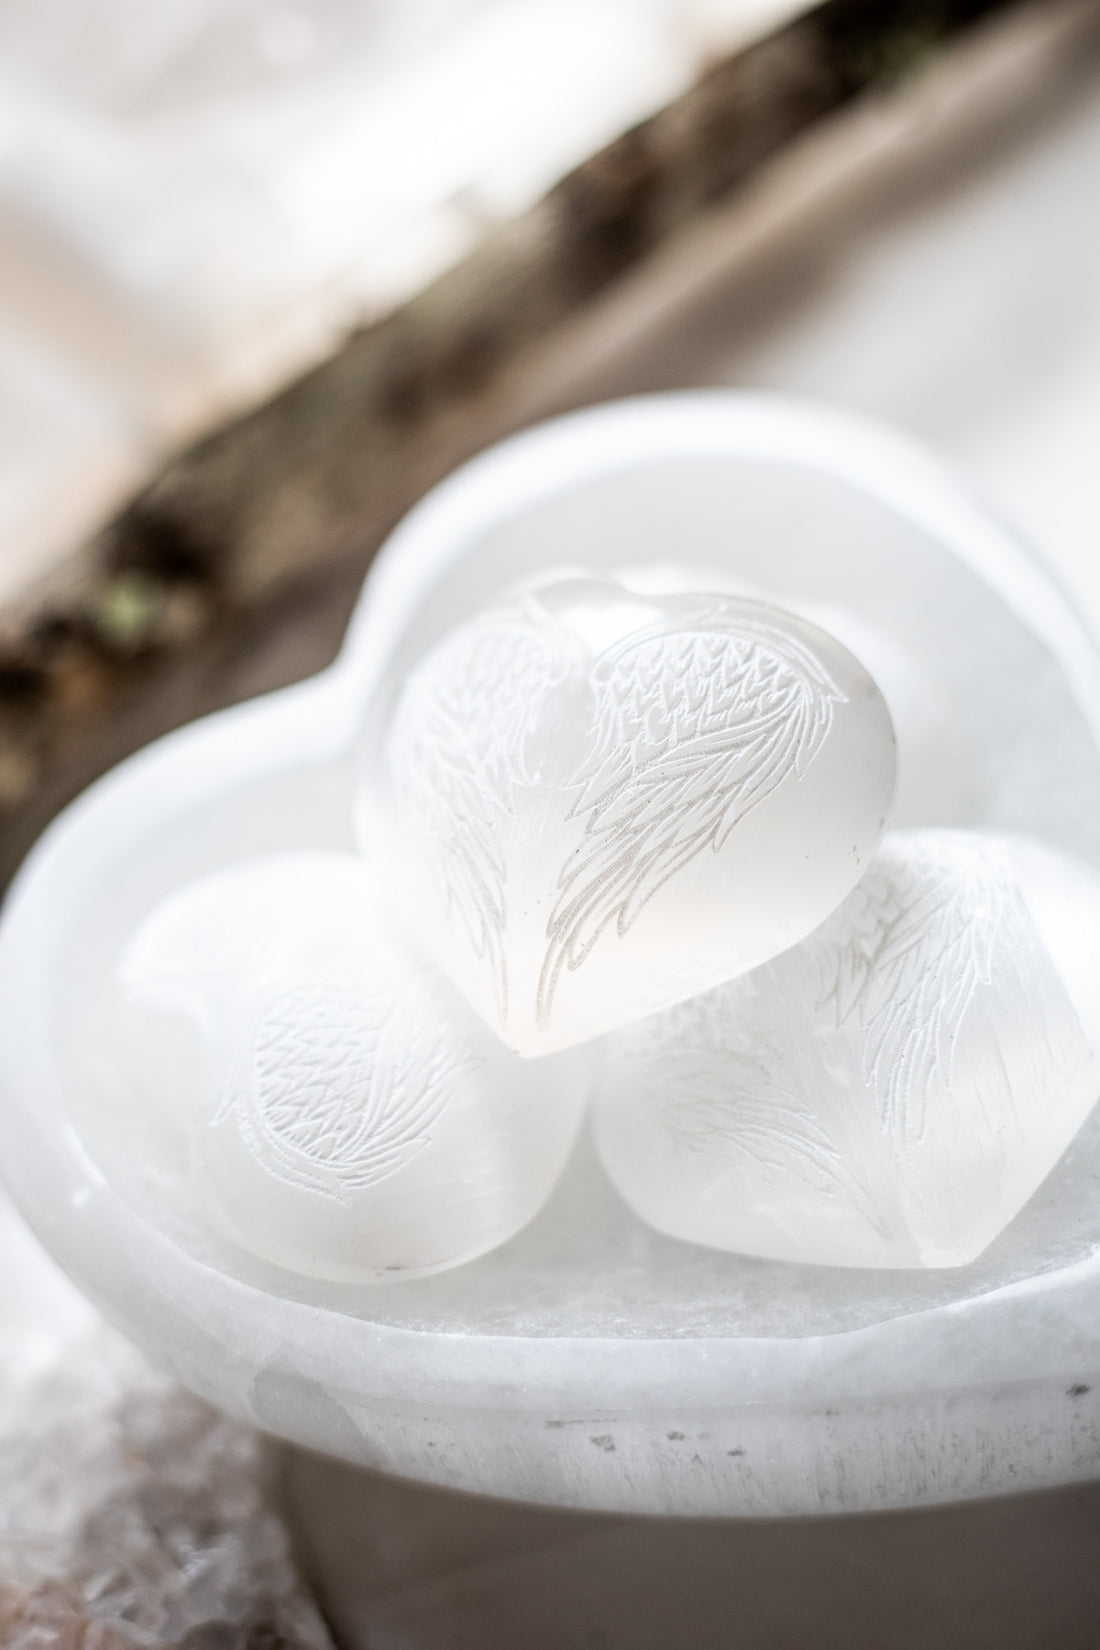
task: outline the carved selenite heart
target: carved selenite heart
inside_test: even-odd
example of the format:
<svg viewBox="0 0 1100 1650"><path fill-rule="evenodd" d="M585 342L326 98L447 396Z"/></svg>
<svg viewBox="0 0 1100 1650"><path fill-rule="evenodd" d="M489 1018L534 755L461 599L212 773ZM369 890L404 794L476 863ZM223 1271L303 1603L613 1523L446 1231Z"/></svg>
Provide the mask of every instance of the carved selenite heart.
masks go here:
<svg viewBox="0 0 1100 1650"><path fill-rule="evenodd" d="M1068 1146L1100 1094L1100 963L1093 937L1100 928L1100 882L1095 873L1032 843L947 830L891 833L855 892L815 934L766 966L612 1039L595 1117L601 1158L620 1192L643 1218L666 1233L712 1246L793 1261L886 1267L961 1265L977 1257L1020 1210Z"/></svg>
<svg viewBox="0 0 1100 1650"><path fill-rule="evenodd" d="M246 1249L303 1275L351 1281L417 1276L464 1262L504 1241L533 1216L553 1186L575 1137L588 1092L588 1056L566 1055L531 1069L502 1047L432 966L397 934L366 867L353 855L306 852L258 859L187 885L154 910L127 948L120 975L125 997L115 1044L128 1058L132 1085L154 1106L169 1110L186 1143L195 1185L220 1222Z"/></svg>
<svg viewBox="0 0 1100 1650"><path fill-rule="evenodd" d="M888 713L873 679L843 647L811 624L763 605L711 594L643 598L615 584L570 577L547 584L461 624L433 647L402 684L362 792L361 833L371 859L391 866L386 888L462 992L509 1046L527 1056L559 1049L619 1027L742 973L797 942L832 911L854 885L881 835L895 783L895 741Z"/></svg>

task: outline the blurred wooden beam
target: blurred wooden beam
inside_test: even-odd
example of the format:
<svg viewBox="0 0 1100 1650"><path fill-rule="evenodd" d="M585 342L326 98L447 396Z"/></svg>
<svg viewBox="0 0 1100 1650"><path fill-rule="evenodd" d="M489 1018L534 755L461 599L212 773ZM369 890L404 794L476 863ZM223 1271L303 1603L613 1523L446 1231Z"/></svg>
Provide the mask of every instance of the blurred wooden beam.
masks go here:
<svg viewBox="0 0 1100 1650"><path fill-rule="evenodd" d="M1053 16L1092 8L1042 0L826 0L765 39L711 67L685 95L568 174L530 213L490 234L474 255L389 317L350 336L339 351L266 404L207 436L177 457L50 583L0 619L0 877L8 875L49 817L88 781L137 746L189 718L318 669L334 654L358 587L383 536L426 487L479 447L562 401L537 386L573 331L692 228L766 187L781 158L867 104L904 97L921 72L951 59L957 37L979 58L1008 27L1047 29Z"/></svg>

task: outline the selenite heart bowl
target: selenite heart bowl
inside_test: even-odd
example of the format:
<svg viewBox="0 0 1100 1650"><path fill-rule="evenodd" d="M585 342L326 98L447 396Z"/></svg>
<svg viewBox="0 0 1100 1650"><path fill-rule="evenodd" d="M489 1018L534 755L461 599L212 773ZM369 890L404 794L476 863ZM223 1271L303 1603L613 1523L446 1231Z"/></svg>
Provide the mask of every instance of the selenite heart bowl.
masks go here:
<svg viewBox="0 0 1100 1650"><path fill-rule="evenodd" d="M719 589L784 607L831 632L867 666L886 696L900 743L894 826L962 825L1025 834L1100 866L1100 659L1065 599L1025 551L934 461L901 437L849 415L759 395L705 392L635 400L579 413L512 439L469 464L414 508L379 556L339 661L314 681L217 715L157 742L98 783L48 830L17 878L0 925L0 1155L13 1195L52 1254L108 1316L195 1391L289 1440L416 1479L559 1505L684 1514L796 1514L925 1503L1087 1478L1100 1462L1100 1120L1094 1114L1038 1193L977 1262L947 1271L873 1271L759 1261L683 1243L649 1230L615 1197L583 1140L543 1213L501 1248L441 1276L374 1286L307 1279L249 1255L211 1225L152 1126L104 1075L102 1049L88 1033L98 989L146 913L177 886L255 855L302 848L354 848L354 795L375 706L441 633L541 569L565 565L630 578L638 589Z"/></svg>

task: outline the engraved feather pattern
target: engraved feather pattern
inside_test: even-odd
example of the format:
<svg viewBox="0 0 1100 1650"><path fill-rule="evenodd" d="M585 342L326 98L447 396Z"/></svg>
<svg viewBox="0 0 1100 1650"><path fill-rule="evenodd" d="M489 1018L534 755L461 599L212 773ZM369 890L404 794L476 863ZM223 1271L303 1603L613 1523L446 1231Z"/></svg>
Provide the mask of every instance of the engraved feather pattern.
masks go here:
<svg viewBox="0 0 1100 1650"><path fill-rule="evenodd" d="M505 942L507 869L500 825L514 815L514 790L536 778L528 771L526 746L546 694L568 674L569 649L535 602L488 617L465 627L446 641L410 679L394 720L387 748L395 790L405 816L429 843L449 912L456 913L468 933L476 955L491 967L501 1016L507 1018L509 989Z"/></svg>
<svg viewBox="0 0 1100 1650"><path fill-rule="evenodd" d="M632 1104L658 1118L669 1139L685 1153L717 1154L752 1177L759 1174L770 1184L786 1173L819 1190L833 1189L849 1180L841 1156L805 1086L796 1051L784 1027L761 1024L763 1004L759 986L744 978L684 1003L634 1031L624 1046L633 1089Z"/></svg>
<svg viewBox="0 0 1100 1650"><path fill-rule="evenodd" d="M833 938L831 923L811 943L822 971L821 1009L835 1015L836 1026L856 1026L862 1079L875 1095L881 1128L906 1148L922 1138L931 1087L950 1090L956 1042L979 989L990 985L998 947L1010 956L1026 956L1034 943L1030 920L1012 878L1004 851L997 843L963 859L929 844L903 858L883 852L843 908L843 940Z"/></svg>
<svg viewBox="0 0 1100 1650"><path fill-rule="evenodd" d="M584 821L584 842L560 874L557 900L547 927L548 945L539 983L537 1009L540 1025L547 1023L562 970L580 968L609 924L623 937L651 897L708 846L717 854L740 821L792 774L802 779L829 734L835 706L845 698L819 660L793 636L765 623L711 604L697 615L654 625L619 642L598 658L591 674L596 701L591 754L574 783L577 794L568 817Z"/></svg>
<svg viewBox="0 0 1100 1650"><path fill-rule="evenodd" d="M271 1173L289 1185L343 1202L401 1169L430 1143L433 1124L476 1062L443 1041L426 1018L425 1005L405 1000L384 1005L363 988L302 985L269 985L261 991L250 1048L231 1074L214 1125L233 1115L245 1146Z"/></svg>

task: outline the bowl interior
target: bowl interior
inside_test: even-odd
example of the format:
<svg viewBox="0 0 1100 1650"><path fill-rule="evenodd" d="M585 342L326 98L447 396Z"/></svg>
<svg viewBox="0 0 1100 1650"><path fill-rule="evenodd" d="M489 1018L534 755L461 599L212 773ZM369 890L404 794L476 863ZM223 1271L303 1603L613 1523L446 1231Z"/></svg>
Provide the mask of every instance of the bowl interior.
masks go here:
<svg viewBox="0 0 1100 1650"><path fill-rule="evenodd" d="M1082 645L1071 616L1035 569L1018 586L1018 548L1003 534L1005 581L969 555L965 531L946 537L896 499L815 459L738 451L620 453L599 472L558 464L553 485L501 502L447 514L445 493L430 515L431 534L446 545L397 624L371 634L372 669L339 668L288 714L289 695L193 728L129 772L64 845L70 860L97 835L86 871L49 900L49 1014L60 1101L91 1162L126 1206L202 1265L257 1289L256 1299L293 1300L350 1318L423 1331L533 1337L799 1337L832 1333L965 1299L1083 1258L1100 1240L1100 1211L1090 1194L1100 1163L1100 1120L1094 1119L1024 1211L977 1263L961 1270L925 1274L800 1267L723 1255L666 1239L640 1225L603 1181L585 1141L543 1213L513 1241L475 1263L434 1278L372 1287L307 1282L247 1256L212 1228L189 1190L179 1125L147 1104L127 1070L103 1056L103 1023L118 1012L112 983L119 953L141 918L171 887L245 857L295 846L352 848L355 771L404 672L441 631L503 591L556 567L589 567L655 590L682 581L759 596L801 613L835 632L878 676L899 729L899 783L895 825L975 825L1030 834L1100 865L1100 704L1066 662ZM201 798L164 782L173 749L206 774ZM369 580L358 644L365 645L374 597ZM143 824L110 834L123 813Z"/></svg>

